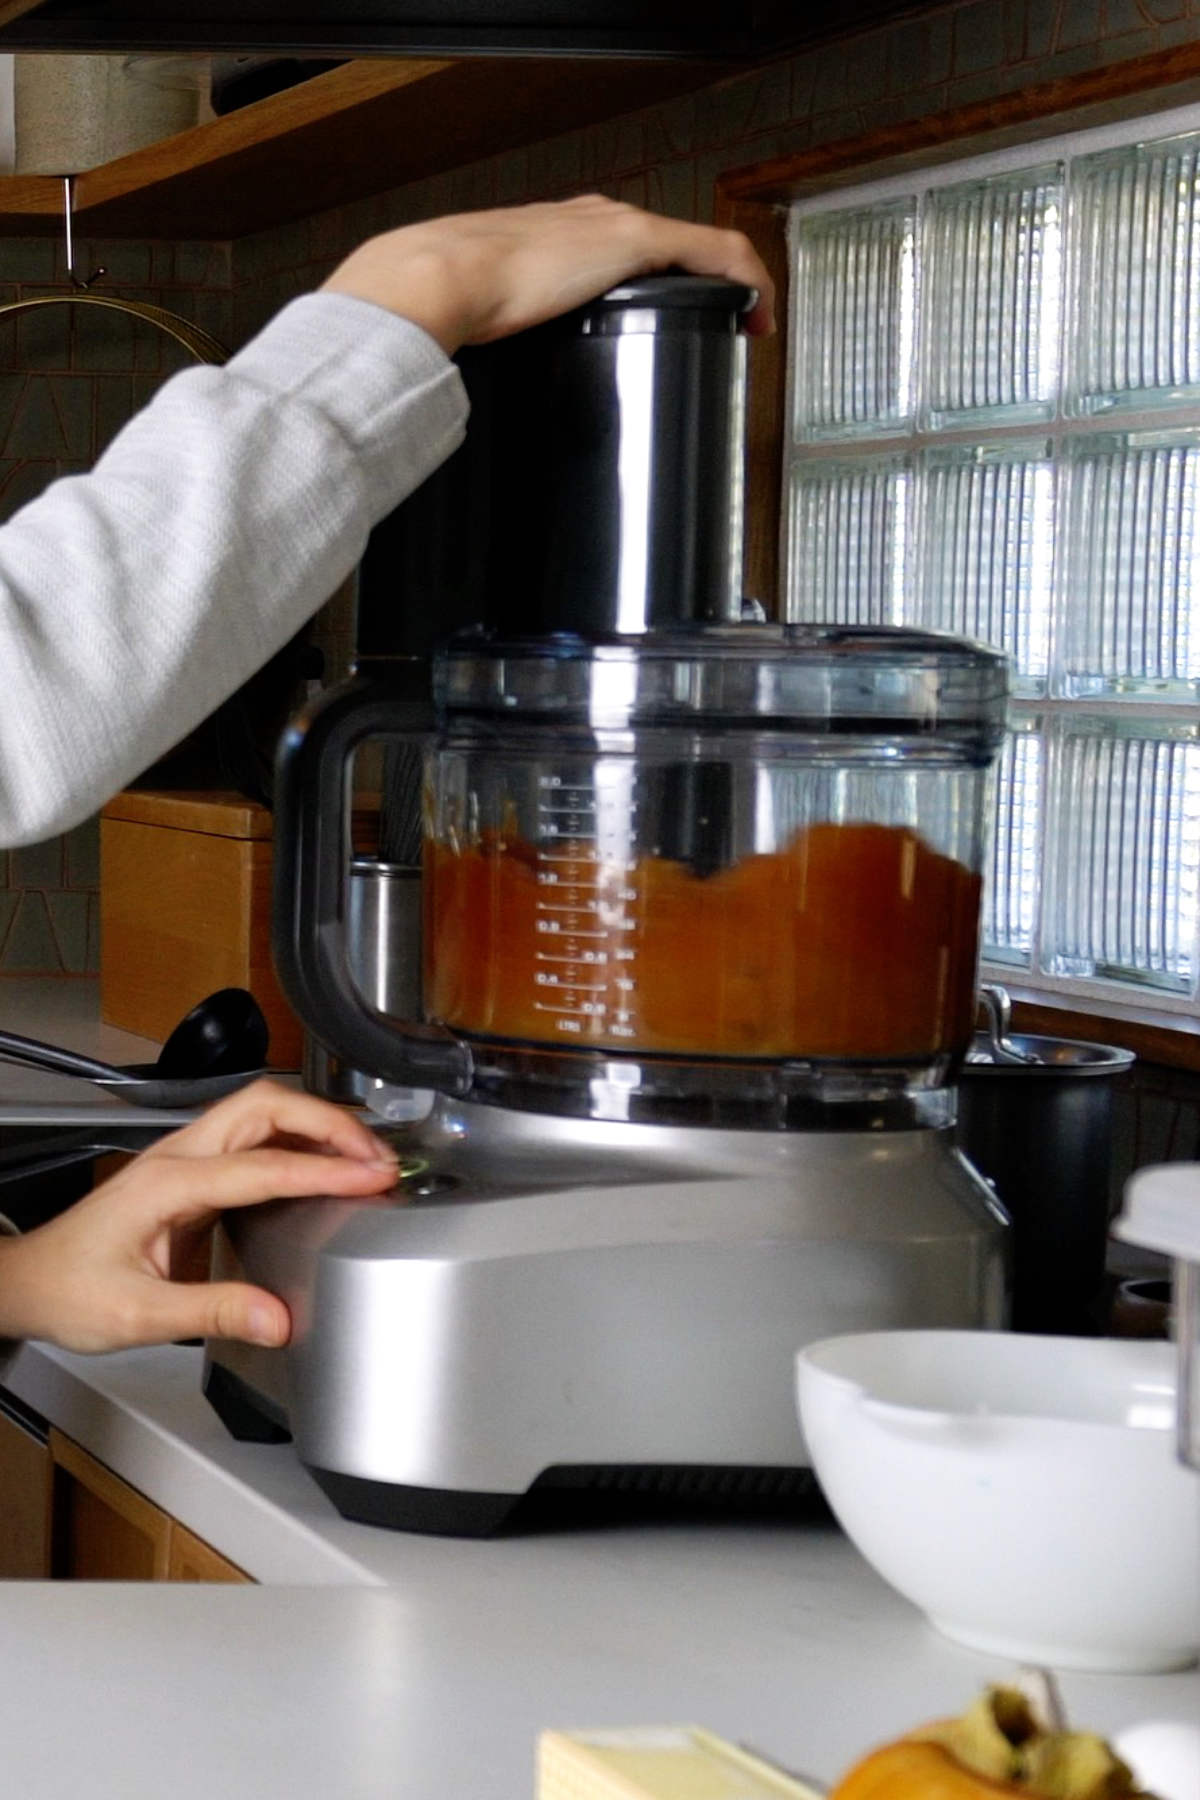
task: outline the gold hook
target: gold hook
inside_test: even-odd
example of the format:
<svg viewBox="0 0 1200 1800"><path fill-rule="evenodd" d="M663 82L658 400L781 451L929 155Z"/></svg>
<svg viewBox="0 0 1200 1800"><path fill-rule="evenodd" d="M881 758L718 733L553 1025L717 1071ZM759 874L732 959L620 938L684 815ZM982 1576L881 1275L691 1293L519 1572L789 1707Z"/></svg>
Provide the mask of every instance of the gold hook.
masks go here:
<svg viewBox="0 0 1200 1800"><path fill-rule="evenodd" d="M63 176L65 240L67 274L73 288L78 292L85 292L108 272L104 266L97 267L86 279L82 279L76 274L74 262L73 219L74 176Z"/></svg>

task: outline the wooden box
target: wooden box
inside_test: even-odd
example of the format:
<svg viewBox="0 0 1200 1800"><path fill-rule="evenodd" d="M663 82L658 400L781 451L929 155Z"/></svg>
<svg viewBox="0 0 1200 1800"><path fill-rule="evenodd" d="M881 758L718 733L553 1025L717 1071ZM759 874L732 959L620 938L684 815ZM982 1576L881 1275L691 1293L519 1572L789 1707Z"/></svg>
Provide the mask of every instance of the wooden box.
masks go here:
<svg viewBox="0 0 1200 1800"><path fill-rule="evenodd" d="M116 797L101 813L100 958L101 1016L108 1024L162 1041L195 1003L224 986L245 987L256 997L269 1023L271 1066L298 1070L302 1061L303 1030L280 990L271 959L272 814L261 805L232 793L131 790Z"/></svg>

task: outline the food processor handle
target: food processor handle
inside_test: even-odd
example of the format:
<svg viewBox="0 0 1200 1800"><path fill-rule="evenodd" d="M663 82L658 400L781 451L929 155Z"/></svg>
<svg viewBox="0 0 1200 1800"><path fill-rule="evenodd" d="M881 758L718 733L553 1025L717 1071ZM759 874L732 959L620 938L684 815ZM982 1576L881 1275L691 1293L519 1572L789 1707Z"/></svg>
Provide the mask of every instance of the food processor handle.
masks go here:
<svg viewBox="0 0 1200 1800"><path fill-rule="evenodd" d="M350 757L366 738L427 736L435 726L429 703L408 699L403 690L380 679L362 679L332 689L290 721L281 741L277 761L274 859L273 944L277 971L286 996L308 1029L328 1050L351 1066L397 1085L434 1089L453 1095L465 1094L471 1085L472 1065L469 1049L442 1026L393 1019L366 1003L352 979L345 925L345 906L350 858Z"/></svg>

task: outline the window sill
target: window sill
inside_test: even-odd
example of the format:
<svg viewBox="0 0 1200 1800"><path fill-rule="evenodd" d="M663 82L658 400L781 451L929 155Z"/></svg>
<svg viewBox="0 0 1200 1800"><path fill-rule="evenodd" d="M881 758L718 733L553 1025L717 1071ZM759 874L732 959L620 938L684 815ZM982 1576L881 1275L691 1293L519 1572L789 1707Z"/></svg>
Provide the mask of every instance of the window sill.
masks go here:
<svg viewBox="0 0 1200 1800"><path fill-rule="evenodd" d="M1063 997L1051 997L1005 981L1013 1005L1012 1022L1016 1031L1115 1045L1133 1051L1140 1060L1158 1065L1200 1072L1200 1019L1176 1013L1156 1012L1152 1008L1125 1006L1115 1003L1100 1012L1092 1001L1089 1009L1068 1005Z"/></svg>

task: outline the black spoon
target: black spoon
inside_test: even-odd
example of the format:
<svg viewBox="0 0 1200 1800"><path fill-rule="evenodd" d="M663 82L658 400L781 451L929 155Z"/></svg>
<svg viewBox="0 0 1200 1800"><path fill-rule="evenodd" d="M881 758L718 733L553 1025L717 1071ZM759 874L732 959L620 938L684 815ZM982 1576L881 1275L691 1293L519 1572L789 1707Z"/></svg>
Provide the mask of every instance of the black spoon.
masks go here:
<svg viewBox="0 0 1200 1800"><path fill-rule="evenodd" d="M269 1041L268 1025L254 997L246 989L226 988L199 1002L171 1032L154 1064L117 1066L29 1038L0 1031L0 1059L88 1080L113 1092L130 1103L155 1109L201 1105L245 1085L263 1073Z"/></svg>

